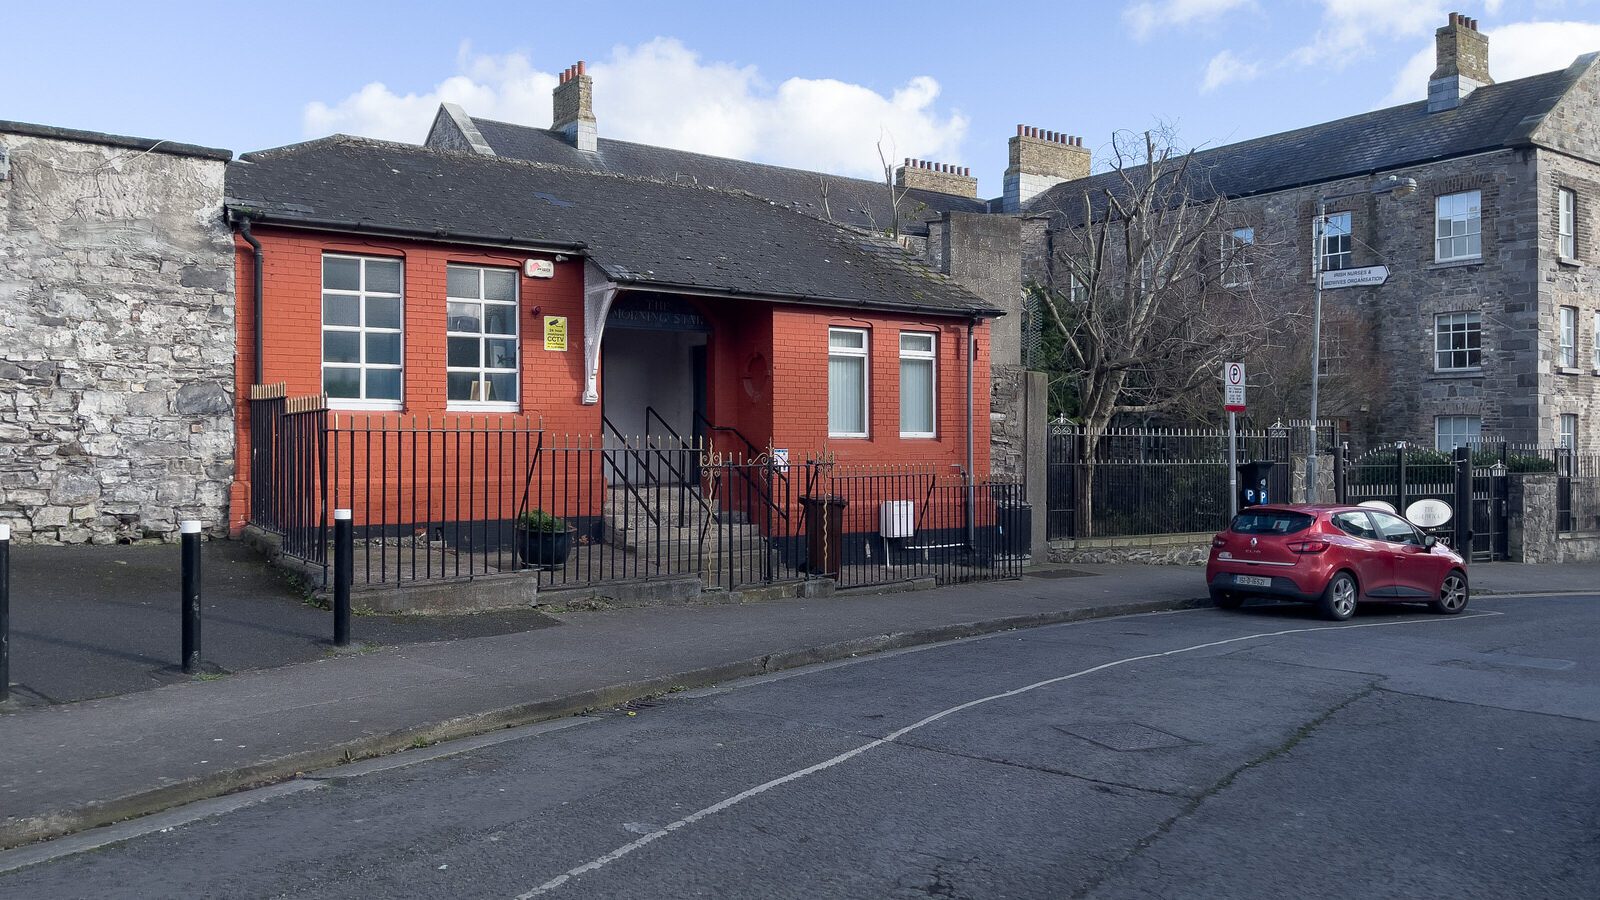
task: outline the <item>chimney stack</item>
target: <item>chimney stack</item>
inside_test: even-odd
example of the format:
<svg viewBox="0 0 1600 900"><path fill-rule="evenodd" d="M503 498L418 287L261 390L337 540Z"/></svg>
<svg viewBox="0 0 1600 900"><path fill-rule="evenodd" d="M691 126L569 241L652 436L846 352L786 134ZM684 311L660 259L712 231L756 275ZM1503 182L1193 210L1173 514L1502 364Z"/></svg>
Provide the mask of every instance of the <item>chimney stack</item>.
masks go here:
<svg viewBox="0 0 1600 900"><path fill-rule="evenodd" d="M553 130L562 132L568 141L582 151L592 153L596 151L598 137L597 124L592 107L592 77L585 73L585 61L579 61L561 73L558 84L553 93Z"/></svg>
<svg viewBox="0 0 1600 900"><path fill-rule="evenodd" d="M1428 112L1432 113L1455 108L1478 87L1494 83L1488 71L1488 38L1479 32L1477 20L1452 11L1447 24L1436 31L1436 53L1437 65L1428 84Z"/></svg>
<svg viewBox="0 0 1600 900"><path fill-rule="evenodd" d="M1026 202L1054 185L1087 177L1090 172L1090 153L1083 146L1083 138L1018 124L1016 135L1009 139L1009 165L1005 173L1002 209L1008 213L1020 212Z"/></svg>
<svg viewBox="0 0 1600 900"><path fill-rule="evenodd" d="M970 175L970 168L932 162L908 157L896 171L896 188L913 188L969 198L977 198L977 179Z"/></svg>

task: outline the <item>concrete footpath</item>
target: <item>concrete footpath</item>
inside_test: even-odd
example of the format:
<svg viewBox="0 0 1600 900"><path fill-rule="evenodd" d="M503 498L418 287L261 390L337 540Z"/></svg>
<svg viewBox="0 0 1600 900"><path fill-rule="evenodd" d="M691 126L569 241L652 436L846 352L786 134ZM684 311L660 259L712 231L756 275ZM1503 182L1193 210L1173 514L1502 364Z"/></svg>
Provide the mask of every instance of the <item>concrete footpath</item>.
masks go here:
<svg viewBox="0 0 1600 900"><path fill-rule="evenodd" d="M562 614L557 627L372 650L89 701L20 709L0 717L0 848L14 846L293 776L298 772L667 692L839 658L996 631L1095 617L1205 605L1203 579L1195 567L1077 566L1034 573L1019 580L907 593ZM1485 566L1473 569L1477 592L1597 590L1600 566Z"/></svg>

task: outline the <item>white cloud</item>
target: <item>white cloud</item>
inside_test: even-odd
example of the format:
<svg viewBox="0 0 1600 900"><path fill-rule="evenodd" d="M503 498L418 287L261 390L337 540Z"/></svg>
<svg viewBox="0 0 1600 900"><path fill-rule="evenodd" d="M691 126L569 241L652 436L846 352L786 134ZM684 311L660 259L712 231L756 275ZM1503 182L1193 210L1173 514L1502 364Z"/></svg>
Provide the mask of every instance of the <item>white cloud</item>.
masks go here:
<svg viewBox="0 0 1600 900"><path fill-rule="evenodd" d="M1445 3L1434 0L1322 0L1324 11L1319 29L1310 43L1295 50L1290 58L1299 64L1341 68L1370 52L1369 41L1374 37L1386 40L1430 34L1446 21Z"/></svg>
<svg viewBox="0 0 1600 900"><path fill-rule="evenodd" d="M1524 22L1484 30L1490 41L1489 52L1490 74L1499 82L1566 67L1579 55L1600 49L1600 23L1569 21L1565 22ZM1436 63L1434 46L1430 43L1418 51L1402 68L1383 105L1392 105L1422 99L1426 96L1427 83Z"/></svg>
<svg viewBox="0 0 1600 900"><path fill-rule="evenodd" d="M1230 50L1225 49L1211 58L1206 67L1200 92L1207 93L1227 84L1252 80L1260 74L1261 68L1258 63L1242 60Z"/></svg>
<svg viewBox="0 0 1600 900"><path fill-rule="evenodd" d="M1198 22L1209 21L1235 9L1253 4L1252 0L1144 0L1133 4L1124 10L1123 19L1136 37L1142 40L1154 31L1164 26L1184 26Z"/></svg>
<svg viewBox="0 0 1600 900"><path fill-rule="evenodd" d="M964 114L938 110L939 83L929 76L913 76L887 96L863 86L830 79L790 78L771 88L753 67L704 60L676 39L657 38L634 47L615 47L609 59L590 62L587 68L595 80L595 113L602 136L851 175L882 177L876 145L882 135L890 159L909 156L959 164L959 149L969 124ZM338 131L395 140L421 141L441 101L459 102L471 115L548 128L551 121L551 94L558 76L536 69L525 55L492 56L474 54L464 45L457 64L460 72L425 92L400 94L377 81L334 103L311 102L304 109L303 124L308 137Z"/></svg>

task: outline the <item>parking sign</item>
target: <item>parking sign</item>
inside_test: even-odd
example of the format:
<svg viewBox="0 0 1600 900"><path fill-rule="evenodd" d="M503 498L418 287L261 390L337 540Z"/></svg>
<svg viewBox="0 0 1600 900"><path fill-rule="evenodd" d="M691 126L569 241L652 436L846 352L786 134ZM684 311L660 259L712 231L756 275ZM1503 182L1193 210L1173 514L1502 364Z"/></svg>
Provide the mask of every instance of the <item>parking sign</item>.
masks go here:
<svg viewBox="0 0 1600 900"><path fill-rule="evenodd" d="M1233 362L1225 364L1223 372L1225 410L1229 412L1246 412L1246 398L1245 371L1242 363Z"/></svg>

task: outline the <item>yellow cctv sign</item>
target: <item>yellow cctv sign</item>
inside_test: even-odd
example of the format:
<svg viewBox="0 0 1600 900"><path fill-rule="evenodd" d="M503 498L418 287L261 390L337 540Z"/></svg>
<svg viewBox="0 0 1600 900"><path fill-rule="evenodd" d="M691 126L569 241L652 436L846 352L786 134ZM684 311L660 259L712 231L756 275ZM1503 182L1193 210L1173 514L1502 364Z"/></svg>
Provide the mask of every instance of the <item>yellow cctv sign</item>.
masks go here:
<svg viewBox="0 0 1600 900"><path fill-rule="evenodd" d="M544 321L544 349L548 351L558 351L565 352L568 347L567 317L561 316L545 316Z"/></svg>

